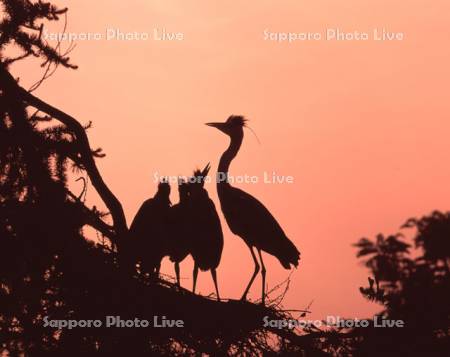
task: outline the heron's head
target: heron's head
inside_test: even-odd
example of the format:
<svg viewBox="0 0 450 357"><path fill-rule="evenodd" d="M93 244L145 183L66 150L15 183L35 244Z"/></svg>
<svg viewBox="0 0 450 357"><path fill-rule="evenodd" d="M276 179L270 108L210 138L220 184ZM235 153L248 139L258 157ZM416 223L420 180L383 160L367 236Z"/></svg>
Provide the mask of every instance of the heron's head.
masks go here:
<svg viewBox="0 0 450 357"><path fill-rule="evenodd" d="M190 194L194 196L196 196L202 193L206 192L203 187L208 174L210 169L210 165L209 162L203 170L195 170L193 175L192 182L190 182Z"/></svg>
<svg viewBox="0 0 450 357"><path fill-rule="evenodd" d="M163 178L158 185L158 191L157 193L162 196L167 196L167 198L170 194L171 188L170 190L170 185L167 179Z"/></svg>
<svg viewBox="0 0 450 357"><path fill-rule="evenodd" d="M243 128L244 126L245 128L247 119L246 120L243 116L237 115L232 115L224 122L216 122L206 123L206 125L217 128L218 129L231 137L235 135L242 134L243 132Z"/></svg>
<svg viewBox="0 0 450 357"><path fill-rule="evenodd" d="M183 179L179 179L178 184L178 188L180 200L184 200L188 198L189 194L189 184Z"/></svg>

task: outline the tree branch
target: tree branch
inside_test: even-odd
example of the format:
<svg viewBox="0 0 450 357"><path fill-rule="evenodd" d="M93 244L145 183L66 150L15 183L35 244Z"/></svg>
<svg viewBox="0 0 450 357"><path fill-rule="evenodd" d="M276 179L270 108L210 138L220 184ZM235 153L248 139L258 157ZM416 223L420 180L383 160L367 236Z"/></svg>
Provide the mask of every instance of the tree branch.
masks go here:
<svg viewBox="0 0 450 357"><path fill-rule="evenodd" d="M80 201L76 195L69 191L67 191L68 195L73 199L75 203L79 205L82 210L86 215L88 219L86 223L87 224L101 233L112 241L116 241L116 237L114 233L114 228L109 225L96 215L94 211L90 209Z"/></svg>
<svg viewBox="0 0 450 357"><path fill-rule="evenodd" d="M24 102L60 121L70 129L75 134L80 151L82 161L93 185L111 213L115 235L114 236L115 241L113 243L117 244L119 250L122 248L126 239L128 230L125 215L121 203L106 184L101 176L94 160L87 135L84 128L76 119L36 97L20 86L4 66L0 64L0 82L2 86L15 95Z"/></svg>

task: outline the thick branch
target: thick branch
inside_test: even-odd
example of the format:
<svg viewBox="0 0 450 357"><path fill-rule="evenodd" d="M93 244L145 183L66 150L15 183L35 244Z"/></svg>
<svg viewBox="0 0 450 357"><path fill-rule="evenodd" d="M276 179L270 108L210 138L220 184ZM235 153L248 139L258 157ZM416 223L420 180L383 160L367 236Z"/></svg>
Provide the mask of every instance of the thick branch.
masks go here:
<svg viewBox="0 0 450 357"><path fill-rule="evenodd" d="M99 172L92 154L88 138L82 125L74 118L60 110L50 105L36 97L20 86L4 66L0 65L0 81L2 86L15 95L21 100L28 104L58 120L67 126L76 136L80 151L82 161L90 178L93 185L106 205L110 212L113 220L113 225L116 236L120 238L113 242L117 244L119 249L123 246L122 244L126 238L128 229L127 228L126 220L122 206L120 202L105 183Z"/></svg>
<svg viewBox="0 0 450 357"><path fill-rule="evenodd" d="M77 196L72 193L73 192L68 191L68 195L74 200L74 202L78 204L83 212L87 216L87 220L86 224L92 227L114 242L116 241L116 237L113 230L113 227L104 222L94 211L90 209L81 202L79 201Z"/></svg>

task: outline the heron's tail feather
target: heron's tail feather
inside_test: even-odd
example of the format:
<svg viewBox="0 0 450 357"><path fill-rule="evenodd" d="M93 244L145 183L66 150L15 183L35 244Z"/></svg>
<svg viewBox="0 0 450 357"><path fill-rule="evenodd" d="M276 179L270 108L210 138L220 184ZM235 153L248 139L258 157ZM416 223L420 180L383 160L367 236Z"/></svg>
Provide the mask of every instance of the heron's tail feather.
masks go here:
<svg viewBox="0 0 450 357"><path fill-rule="evenodd" d="M300 253L294 244L286 237L280 241L277 245L275 250L272 254L276 256L282 265L286 269L290 269L292 265L296 267L298 266L300 258Z"/></svg>

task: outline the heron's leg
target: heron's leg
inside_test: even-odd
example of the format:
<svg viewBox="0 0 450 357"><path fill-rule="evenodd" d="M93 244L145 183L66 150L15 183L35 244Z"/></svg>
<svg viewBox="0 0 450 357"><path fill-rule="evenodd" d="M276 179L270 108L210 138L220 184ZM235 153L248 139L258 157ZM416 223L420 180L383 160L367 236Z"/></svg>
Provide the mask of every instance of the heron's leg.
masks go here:
<svg viewBox="0 0 450 357"><path fill-rule="evenodd" d="M179 262L175 262L174 267L175 267L175 271L176 275L177 285L180 286L180 269Z"/></svg>
<svg viewBox="0 0 450 357"><path fill-rule="evenodd" d="M220 300L219 290L218 287L217 278L216 269L211 269L211 273L214 283L216 291L217 299L219 302Z"/></svg>
<svg viewBox="0 0 450 357"><path fill-rule="evenodd" d="M260 267L256 256L253 250L253 247L249 245L248 246L251 252L253 260L254 260L255 268L254 272L246 289L241 299L242 300L246 300L248 292L252 284L260 269Z"/></svg>
<svg viewBox="0 0 450 357"><path fill-rule="evenodd" d="M265 302L265 287L266 273L266 269L262 258L261 249L257 249L258 251L259 256L261 264L262 270L261 268L262 282L262 303L264 306Z"/></svg>
<svg viewBox="0 0 450 357"><path fill-rule="evenodd" d="M198 275L198 266L195 262L194 266L193 275L193 293L195 293L197 277Z"/></svg>

